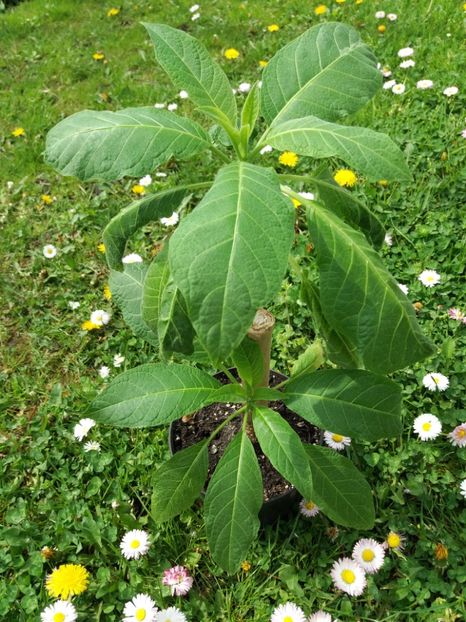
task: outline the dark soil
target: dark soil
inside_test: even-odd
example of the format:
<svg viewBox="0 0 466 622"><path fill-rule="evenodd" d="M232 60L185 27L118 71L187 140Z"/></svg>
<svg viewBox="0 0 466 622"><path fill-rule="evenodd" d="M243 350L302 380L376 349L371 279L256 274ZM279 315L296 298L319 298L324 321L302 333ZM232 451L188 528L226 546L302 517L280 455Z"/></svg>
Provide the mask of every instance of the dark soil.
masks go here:
<svg viewBox="0 0 466 622"><path fill-rule="evenodd" d="M172 425L171 433L172 447L175 452L208 438L213 430L229 415L240 408L240 404L224 403L214 403L203 408L190 417L175 421ZM273 467L268 459L262 452L256 440L254 446L262 474L264 486L264 501L282 494L293 488ZM304 443L313 444L321 444L321 430L309 423L287 408L283 402L270 402L269 407L279 413L291 426L297 433ZM220 433L212 442L209 449L209 479L229 443L241 427L243 417L239 416L222 429ZM270 371L270 387L275 386L286 378L277 372ZM225 374L219 373L214 376L223 384L228 384L229 380Z"/></svg>

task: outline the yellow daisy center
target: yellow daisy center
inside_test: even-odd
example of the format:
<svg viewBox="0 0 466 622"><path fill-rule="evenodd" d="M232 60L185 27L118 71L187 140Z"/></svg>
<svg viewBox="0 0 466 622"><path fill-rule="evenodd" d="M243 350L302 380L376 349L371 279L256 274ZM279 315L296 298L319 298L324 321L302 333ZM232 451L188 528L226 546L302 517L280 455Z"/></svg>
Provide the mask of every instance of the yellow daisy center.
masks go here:
<svg viewBox="0 0 466 622"><path fill-rule="evenodd" d="M466 435L466 431L463 429L461 429L457 431L457 436L461 438L462 438Z"/></svg>
<svg viewBox="0 0 466 622"><path fill-rule="evenodd" d="M350 569L346 569L341 572L341 576L342 580L346 583L351 584L356 580L356 576L354 572Z"/></svg>
<svg viewBox="0 0 466 622"><path fill-rule="evenodd" d="M139 548L140 544L140 541L136 539L135 539L131 541L130 546L131 548L135 549ZM145 618L140 618L143 619Z"/></svg>
<svg viewBox="0 0 466 622"><path fill-rule="evenodd" d="M370 562L373 560L375 556L374 552L370 549L364 549L362 553L362 559L366 562Z"/></svg>
<svg viewBox="0 0 466 622"><path fill-rule="evenodd" d="M144 608L140 608L136 610L135 615L136 620L140 621L145 620L146 616L146 611Z"/></svg>
<svg viewBox="0 0 466 622"><path fill-rule="evenodd" d="M65 620L65 615L61 612L57 612L59 613L55 613L53 617L53 622L64 622Z"/></svg>
<svg viewBox="0 0 466 622"><path fill-rule="evenodd" d="M311 501L305 503L305 508L310 511L315 508L315 503L314 503Z"/></svg>
<svg viewBox="0 0 466 622"><path fill-rule="evenodd" d="M342 442L344 438L345 437L339 434L332 434L332 440L335 442Z"/></svg>
<svg viewBox="0 0 466 622"><path fill-rule="evenodd" d="M432 425L430 422L426 422L422 425L422 429L425 431L429 431L431 429Z"/></svg>
<svg viewBox="0 0 466 622"><path fill-rule="evenodd" d="M399 546L401 542L401 539L399 535L395 533L390 533L387 539L387 543L390 548L395 548Z"/></svg>
<svg viewBox="0 0 466 622"><path fill-rule="evenodd" d="M293 622L293 620L291 616L285 616L284 620L282 621L285 622Z"/></svg>

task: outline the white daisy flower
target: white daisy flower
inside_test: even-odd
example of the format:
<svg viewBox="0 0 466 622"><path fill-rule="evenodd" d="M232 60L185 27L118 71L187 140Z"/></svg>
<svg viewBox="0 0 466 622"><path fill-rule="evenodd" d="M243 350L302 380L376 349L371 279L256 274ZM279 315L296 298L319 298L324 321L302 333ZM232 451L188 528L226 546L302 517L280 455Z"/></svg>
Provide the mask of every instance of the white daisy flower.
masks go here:
<svg viewBox="0 0 466 622"><path fill-rule="evenodd" d="M432 372L425 375L422 380L424 387L432 391L443 391L447 389L449 385L449 378L440 373L436 372Z"/></svg>
<svg viewBox="0 0 466 622"><path fill-rule="evenodd" d="M164 609L157 612L154 619L154 622L187 622L187 619L184 613L176 607L170 607L165 609Z"/></svg>
<svg viewBox="0 0 466 622"><path fill-rule="evenodd" d="M148 174L144 176L139 180L138 184L144 187L147 187L151 185L153 180L150 174Z"/></svg>
<svg viewBox="0 0 466 622"><path fill-rule="evenodd" d="M409 289L406 285L398 283L397 284L398 286L401 291L406 295L408 295L409 291Z"/></svg>
<svg viewBox="0 0 466 622"><path fill-rule="evenodd" d="M313 517L320 513L320 509L314 502L310 501L307 501L304 499L302 499L299 505L300 509L300 513L307 517Z"/></svg>
<svg viewBox="0 0 466 622"><path fill-rule="evenodd" d="M163 109L167 106L166 105L165 103L155 103L154 106L154 108L159 109Z"/></svg>
<svg viewBox="0 0 466 622"><path fill-rule="evenodd" d="M395 84L391 89L394 94L399 95L403 94L405 92L406 88L404 84Z"/></svg>
<svg viewBox="0 0 466 622"><path fill-rule="evenodd" d="M377 11L375 14L375 18L378 19L383 19L385 16L385 11Z"/></svg>
<svg viewBox="0 0 466 622"><path fill-rule="evenodd" d="M95 420L88 418L84 418L79 420L78 424L75 425L73 431L74 437L80 441L84 440L83 439L96 424Z"/></svg>
<svg viewBox="0 0 466 622"><path fill-rule="evenodd" d="M439 419L435 415L428 413L424 413L415 418L413 425L413 431L417 434L421 441L425 441L435 439L441 433L442 425Z"/></svg>
<svg viewBox="0 0 466 622"><path fill-rule="evenodd" d="M71 310L75 310L79 308L80 306L80 302L76 301L70 301L68 302L68 306Z"/></svg>
<svg viewBox="0 0 466 622"><path fill-rule="evenodd" d="M452 445L458 447L466 447L466 423L462 423L454 428L451 432L447 435Z"/></svg>
<svg viewBox="0 0 466 622"><path fill-rule="evenodd" d="M100 327L109 323L110 319L110 315L108 312L99 309L92 312L90 317L90 321L97 326Z"/></svg>
<svg viewBox="0 0 466 622"><path fill-rule="evenodd" d="M415 53L414 52L413 48L409 47L405 47L407 48L403 48L398 51L398 56L401 58L405 58L413 55Z"/></svg>
<svg viewBox="0 0 466 622"><path fill-rule="evenodd" d="M176 103L170 103L169 105L168 103L167 110L169 111L173 111L177 110L178 106Z"/></svg>
<svg viewBox="0 0 466 622"><path fill-rule="evenodd" d="M120 548L124 557L127 559L137 559L148 552L150 544L148 535L146 531L136 529L128 532L124 535L120 544Z"/></svg>
<svg viewBox="0 0 466 622"><path fill-rule="evenodd" d="M100 452L101 448L100 443L96 441L89 441L84 444L84 451L87 452L93 451Z"/></svg>
<svg viewBox="0 0 466 622"><path fill-rule="evenodd" d="M324 440L327 445L333 449L340 451L351 444L351 438L346 436L328 431L324 431Z"/></svg>
<svg viewBox="0 0 466 622"><path fill-rule="evenodd" d="M142 621L147 622L154 622L157 611L157 608L154 601L146 594L137 594L131 601L128 601L125 605L123 615L124 615L123 622L138 622Z"/></svg>
<svg viewBox="0 0 466 622"><path fill-rule="evenodd" d="M271 617L271 622L306 622L305 615L301 608L300 608L294 603L290 602L286 602L285 604L280 605L276 608L274 610Z"/></svg>
<svg viewBox="0 0 466 622"><path fill-rule="evenodd" d="M57 249L54 245L50 244L48 244L43 247L43 253L44 257L49 259L54 258L57 254Z"/></svg>
<svg viewBox="0 0 466 622"><path fill-rule="evenodd" d="M327 613L320 610L313 614L309 617L307 622L332 622L332 618L330 614Z"/></svg>
<svg viewBox="0 0 466 622"><path fill-rule="evenodd" d="M385 555L384 547L373 539L369 538L359 540L355 545L353 549L352 557L367 573L372 574L377 572L383 566Z"/></svg>
<svg viewBox="0 0 466 622"><path fill-rule="evenodd" d="M142 257L138 254L136 253L132 253L127 255L122 258L122 263L127 264L138 263L142 263L143 261Z"/></svg>
<svg viewBox="0 0 466 622"><path fill-rule="evenodd" d="M70 601L64 600L59 600L44 609L44 611L40 613L41 618L41 622L74 622L77 618L77 613L75 607Z"/></svg>
<svg viewBox="0 0 466 622"><path fill-rule="evenodd" d="M383 77L390 77L392 75L392 71L385 67L381 69L381 74L382 72Z"/></svg>
<svg viewBox="0 0 466 622"><path fill-rule="evenodd" d="M396 85L396 81L392 79L383 83L383 89L387 90L391 89Z"/></svg>
<svg viewBox="0 0 466 622"><path fill-rule="evenodd" d="M366 578L364 570L360 567L358 563L349 558L342 558L334 563L330 574L336 587L352 596L358 596L362 594L366 586Z"/></svg>
<svg viewBox="0 0 466 622"><path fill-rule="evenodd" d="M194 14L193 14L191 18L192 21L195 21L200 18L201 14L198 12Z"/></svg>
<svg viewBox="0 0 466 622"><path fill-rule="evenodd" d="M303 197L304 199L311 200L311 201L315 199L315 197L314 193L310 192L298 192L299 196Z"/></svg>
<svg viewBox="0 0 466 622"><path fill-rule="evenodd" d="M434 84L432 80L428 79L422 79L424 80L420 80L416 83L416 87L419 89L423 90L432 88Z"/></svg>
<svg viewBox="0 0 466 622"><path fill-rule="evenodd" d="M113 366L117 368L119 368L125 360L125 359L126 358L119 353L117 354L115 354L113 358Z"/></svg>
<svg viewBox="0 0 466 622"><path fill-rule="evenodd" d="M393 244L393 237L391 233L386 233L384 238L384 242L387 246L391 247Z"/></svg>
<svg viewBox="0 0 466 622"><path fill-rule="evenodd" d="M239 84L238 90L243 93L247 93L250 91L251 85L251 84L247 82L244 82Z"/></svg>
<svg viewBox="0 0 466 622"><path fill-rule="evenodd" d="M443 90L443 94L449 97L456 95L459 91L458 87L454 86L450 86L452 87L448 87Z"/></svg>
<svg viewBox="0 0 466 622"><path fill-rule="evenodd" d="M109 377L110 373L110 368L107 366L104 365L99 368L99 376L103 379L105 379Z"/></svg>
<svg viewBox="0 0 466 622"><path fill-rule="evenodd" d="M187 99L189 96L188 92L185 90L181 90L178 95L182 99Z"/></svg>
<svg viewBox="0 0 466 622"><path fill-rule="evenodd" d="M193 13L197 12L199 10L200 6L199 4L193 4L189 9L190 12Z"/></svg>
<svg viewBox="0 0 466 622"><path fill-rule="evenodd" d="M406 69L412 67L414 67L416 63L415 62L414 60L410 59L407 60L403 61L399 64L400 69L401 68Z"/></svg>
<svg viewBox="0 0 466 622"><path fill-rule="evenodd" d="M466 498L466 479L463 479L460 485L460 492L462 495L462 496Z"/></svg>
<svg viewBox="0 0 466 622"><path fill-rule="evenodd" d="M386 16L389 21L393 21L392 22L397 20L397 14L391 13L390 13Z"/></svg>
<svg viewBox="0 0 466 622"><path fill-rule="evenodd" d="M271 151L273 150L272 146L268 145L266 145L260 150L260 154L263 155L267 153L273 152Z"/></svg>
<svg viewBox="0 0 466 622"><path fill-rule="evenodd" d="M171 216L169 217L164 217L160 218L160 221L162 225L167 226L173 226L177 224L179 220L179 215L177 212L173 212Z"/></svg>
<svg viewBox="0 0 466 622"><path fill-rule="evenodd" d="M418 280L422 282L421 283L427 287L432 287L439 283L441 279L440 274L433 270L425 270L418 276Z"/></svg>

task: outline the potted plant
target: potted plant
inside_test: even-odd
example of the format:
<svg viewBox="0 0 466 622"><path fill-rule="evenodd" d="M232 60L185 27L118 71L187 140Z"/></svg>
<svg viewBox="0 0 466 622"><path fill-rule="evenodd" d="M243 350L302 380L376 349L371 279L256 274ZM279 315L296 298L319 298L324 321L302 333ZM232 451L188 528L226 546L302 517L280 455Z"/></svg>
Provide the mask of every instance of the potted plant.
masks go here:
<svg viewBox="0 0 466 622"><path fill-rule="evenodd" d="M419 328L411 305L376 253L384 237L383 226L362 202L335 183L327 168L317 167L312 175L282 175L257 163L264 145L318 159L336 156L370 179L410 180L410 174L400 149L385 135L366 128L342 125L336 122L366 105L382 84L376 60L355 30L341 23L323 23L308 30L276 53L264 70L262 84L252 87L239 114L228 78L194 37L163 24L144 24L155 46L156 58L177 88L186 90L199 112L215 124L209 131L196 122L167 111L146 107L110 112L82 111L63 120L48 133L45 160L61 172L85 180L116 180L128 175L141 176L172 157L187 160L209 149L222 166L213 179L155 193L131 204L113 219L104 231L107 261L111 269L111 288L128 322L136 332L158 347L162 362L142 365L121 374L92 402L91 414L99 422L126 427L162 426L211 404L225 402L237 405L207 439L174 454L154 475L153 520L169 520L190 506L202 492L207 479L209 445L231 420L241 423L208 482L204 505L207 535L213 558L230 573L237 570L258 530L263 497L261 475L253 443L257 442L277 471L307 499L315 501L332 520L356 528L370 528L375 520L370 488L350 460L327 448L304 442L271 405L278 399L303 419L321 428L369 441L400 433L401 390L387 375L430 355L434 348ZM318 344L311 344L294 365L290 378L275 388L268 386L272 317L263 309L280 290L294 236L295 211L291 198L304 205L315 258L312 269L302 272L302 299L312 310L316 330L326 343L327 367ZM206 189L204 196L179 225L151 264L121 264L127 238L144 224L169 215L187 201L192 193ZM224 384L192 363L203 361L226 373L232 382ZM315 199L303 198L297 191L304 185L313 187ZM263 134L256 128L261 113ZM239 381L227 370L236 367Z"/></svg>

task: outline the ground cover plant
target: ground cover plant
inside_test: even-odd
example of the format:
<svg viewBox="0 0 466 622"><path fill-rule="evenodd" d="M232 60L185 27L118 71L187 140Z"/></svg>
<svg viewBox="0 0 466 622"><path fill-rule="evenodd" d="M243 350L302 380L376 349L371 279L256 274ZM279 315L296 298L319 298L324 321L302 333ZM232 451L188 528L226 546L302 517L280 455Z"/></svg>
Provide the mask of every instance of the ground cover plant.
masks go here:
<svg viewBox="0 0 466 622"><path fill-rule="evenodd" d="M1 600L4 612L17 610L27 620L52 602L43 582L53 567L68 563L83 564L91 573L87 592L73 599L80 615L121 620L124 604L139 592L150 593L160 608L174 605L168 585L161 584L163 569L183 563L194 576L194 586L179 607L189 619L268 619L279 604L292 600L307 612L324 609L340 619L461 619L463 612L461 545L464 514L459 484L463 476L461 443L446 435L462 422L463 365L458 357L464 344L460 282L464 253L458 230L464 148L461 94L447 89L456 82L455 40L461 29L462 6L423 5L423 24L405 7L375 7L398 12L398 20L376 16L372 3L332 5L319 17L312 8L271 6L265 22L252 2L220 12L207 4L191 14L187 5L167 14L149 3L125 4L114 14L83 2L86 23L74 24L72 5L32 2L7 12L2 26L11 45L5 64L14 89L7 101L2 158L4 221L8 273L15 271L23 286L8 278L4 285L10 312L4 323L5 447L3 460L9 475L3 497L2 563L7 581ZM398 81L348 121L353 126L371 126L388 133L404 148L415 182L357 181L350 195L361 200L366 195L390 234L382 254L399 283L408 284L421 326L438 348L433 357L392 376L404 386L404 429L400 441L354 442L345 450L376 491L375 527L363 534L383 542L390 530L404 534L404 550L392 549L378 575L369 578L367 590L357 599L333 590L330 571L337 558L348 556L361 533L334 525L320 514L308 520L300 518L268 528L249 552L241 571L230 578L221 572L206 550L205 535L198 511L184 511L179 520L156 526L150 518L151 467L162 463L167 451L164 434L141 430L114 432L101 426L77 428L77 436L95 443L89 452L73 435L73 429L106 376L157 359L153 349L125 328L116 307L94 330L79 330L93 309L111 310L106 274L97 249L102 228L126 204L119 194L141 191L134 182L82 186L70 180L62 181L40 162L46 133L61 117L83 108L125 108L137 102L147 105L174 99L175 91L157 73L157 91L147 92L155 67L141 68L141 57L151 58L137 22L165 22L186 28L202 40L222 64L230 79L241 86L264 76L258 61L271 58L284 44L313 25L333 19L353 24ZM303 197L299 201L291 265L272 309L277 319L272 366L289 374L289 365L315 336L299 283L303 268L309 271L317 249L309 248ZM169 189L198 178L210 179L213 163L208 156L194 164L172 161L155 173L150 190ZM138 559L125 560L118 545L127 529L148 530L150 549ZM133 236L131 247L141 255L157 253L153 241L171 231L162 223ZM422 443L424 420L416 420L424 412L434 413L443 425L443 435ZM290 175L290 168L278 162L280 150L258 156L258 163ZM66 43L71 25L83 42L77 58ZM57 38L37 39L37 31L53 23ZM399 67L408 46L414 48L414 66ZM308 174L311 161L301 156L293 173ZM249 26L242 45L238 36L246 14ZM191 110L191 100L179 97L176 105ZM252 33L260 33L254 48L248 42ZM415 86L432 78L434 87ZM333 174L342 162L329 162ZM194 203L201 201L202 193L194 191ZM68 24L60 36L55 25ZM237 102L247 98L238 87ZM448 381L428 372L443 372ZM315 191L308 183L298 190Z"/></svg>

